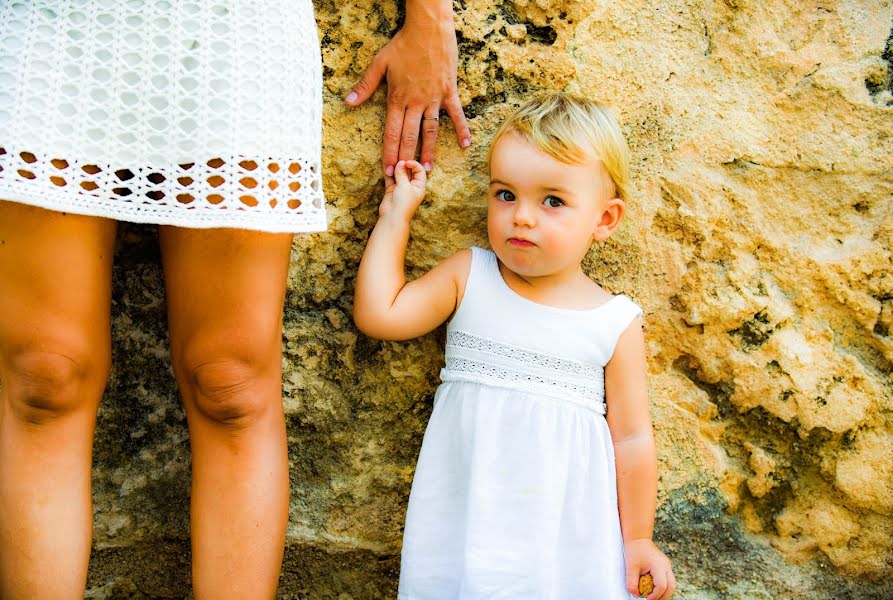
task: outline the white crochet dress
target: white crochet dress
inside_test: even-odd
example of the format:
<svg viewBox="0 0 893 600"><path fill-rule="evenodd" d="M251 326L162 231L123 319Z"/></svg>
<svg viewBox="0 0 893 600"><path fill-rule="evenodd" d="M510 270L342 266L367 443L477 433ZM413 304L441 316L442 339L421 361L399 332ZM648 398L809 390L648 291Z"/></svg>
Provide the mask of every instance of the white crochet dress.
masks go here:
<svg viewBox="0 0 893 600"><path fill-rule="evenodd" d="M610 359L619 336L642 310L623 294L592 310L567 310L537 304L518 295L502 280L494 253L475 248L463 301L448 326L445 365L413 479L404 532L399 591L399 600L595 600L628 600L617 500L613 445L604 414L604 366Z"/></svg>
<svg viewBox="0 0 893 600"><path fill-rule="evenodd" d="M193 228L230 227L276 232L319 231L327 227L320 173L322 85L319 43L311 0L1 0L0 5L0 198L56 210L128 221L167 224Z"/></svg>

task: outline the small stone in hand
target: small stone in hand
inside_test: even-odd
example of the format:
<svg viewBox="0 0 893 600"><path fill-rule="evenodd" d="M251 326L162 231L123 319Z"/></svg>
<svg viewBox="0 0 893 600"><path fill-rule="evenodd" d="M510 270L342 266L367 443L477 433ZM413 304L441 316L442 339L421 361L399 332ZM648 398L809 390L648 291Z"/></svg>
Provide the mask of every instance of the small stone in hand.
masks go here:
<svg viewBox="0 0 893 600"><path fill-rule="evenodd" d="M643 598L648 596L654 589L654 584L653 579L650 573L646 573L639 578L638 589L639 593L639 597Z"/></svg>

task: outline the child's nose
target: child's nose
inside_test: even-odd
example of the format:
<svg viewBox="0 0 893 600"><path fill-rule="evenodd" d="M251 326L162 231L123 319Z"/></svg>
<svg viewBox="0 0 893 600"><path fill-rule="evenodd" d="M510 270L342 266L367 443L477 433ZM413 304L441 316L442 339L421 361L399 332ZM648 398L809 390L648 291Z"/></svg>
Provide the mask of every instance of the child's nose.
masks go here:
<svg viewBox="0 0 893 600"><path fill-rule="evenodd" d="M535 214L533 209L525 202L518 200L515 204L515 209L513 212L513 220L516 225L525 226L533 226L535 223Z"/></svg>

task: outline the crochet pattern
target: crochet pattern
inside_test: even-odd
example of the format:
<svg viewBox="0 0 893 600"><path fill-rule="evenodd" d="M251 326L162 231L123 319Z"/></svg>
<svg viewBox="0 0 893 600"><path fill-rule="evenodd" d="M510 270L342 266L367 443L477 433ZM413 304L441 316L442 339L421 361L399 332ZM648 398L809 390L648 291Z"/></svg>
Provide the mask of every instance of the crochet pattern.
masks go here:
<svg viewBox="0 0 893 600"><path fill-rule="evenodd" d="M315 231L325 229L325 212L320 170L321 120L321 64L312 4L309 0L269 0L254 2L236 0L14 0L0 4L0 197L53 209L131 221L171 224L188 227L237 227L269 231Z"/></svg>

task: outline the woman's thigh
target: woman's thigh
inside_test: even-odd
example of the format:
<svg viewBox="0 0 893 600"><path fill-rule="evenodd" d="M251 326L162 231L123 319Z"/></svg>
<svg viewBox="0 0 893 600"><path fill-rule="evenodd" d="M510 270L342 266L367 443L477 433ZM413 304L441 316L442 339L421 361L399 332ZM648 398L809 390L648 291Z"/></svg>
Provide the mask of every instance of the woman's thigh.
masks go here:
<svg viewBox="0 0 893 600"><path fill-rule="evenodd" d="M188 411L195 402L204 403L198 409L214 420L225 420L229 412L235 416L261 407L243 405L251 401L267 402L263 394L248 394L256 399L239 398L240 392L249 390L253 381L262 379L280 385L281 326L292 235L263 233L236 229L191 229L163 226L159 230L167 290L171 355Z"/></svg>
<svg viewBox="0 0 893 600"><path fill-rule="evenodd" d="M108 219L67 214L0 200L0 355L0 379L4 379L4 397L14 402L28 420L43 418L98 402L105 384L110 360L110 316L111 274L117 222Z"/></svg>

